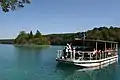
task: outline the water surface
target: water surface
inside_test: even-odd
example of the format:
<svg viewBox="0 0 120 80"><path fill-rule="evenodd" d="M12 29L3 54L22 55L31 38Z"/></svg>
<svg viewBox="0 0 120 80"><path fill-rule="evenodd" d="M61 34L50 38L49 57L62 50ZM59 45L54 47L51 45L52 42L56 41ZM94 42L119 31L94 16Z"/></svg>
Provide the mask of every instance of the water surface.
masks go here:
<svg viewBox="0 0 120 80"><path fill-rule="evenodd" d="M38 49L34 48L16 47L15 47L12 45L2 45L1 43L0 48L0 80L120 80L120 75L119 77L120 71L120 63L114 64L104 68L95 70L85 70L83 71L78 67L62 64L58 64L55 60L57 51L58 49L62 49L64 47L62 46L52 46L45 48L40 48L42 49L36 48Z"/></svg>

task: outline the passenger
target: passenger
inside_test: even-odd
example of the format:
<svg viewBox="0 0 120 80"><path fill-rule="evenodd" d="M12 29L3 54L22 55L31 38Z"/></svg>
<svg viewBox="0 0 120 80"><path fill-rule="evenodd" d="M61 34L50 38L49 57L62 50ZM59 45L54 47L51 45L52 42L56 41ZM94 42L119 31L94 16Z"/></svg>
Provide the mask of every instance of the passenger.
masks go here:
<svg viewBox="0 0 120 80"><path fill-rule="evenodd" d="M71 45L69 44L67 44L68 49L71 50Z"/></svg>
<svg viewBox="0 0 120 80"><path fill-rule="evenodd" d="M108 52L108 57L111 56L111 51L110 53L111 49L109 47Z"/></svg>
<svg viewBox="0 0 120 80"><path fill-rule="evenodd" d="M94 55L98 52L97 51L94 47L93 51L93 55Z"/></svg>
<svg viewBox="0 0 120 80"><path fill-rule="evenodd" d="M97 52L97 51L94 47L93 52L92 56L94 60Z"/></svg>
<svg viewBox="0 0 120 80"><path fill-rule="evenodd" d="M100 54L101 56L102 51L100 50L99 51L98 49L97 56L99 60L101 58Z"/></svg>
<svg viewBox="0 0 120 80"><path fill-rule="evenodd" d="M105 57L103 58L107 58L108 56L108 50L109 52L108 48L106 48L105 53Z"/></svg>
<svg viewBox="0 0 120 80"><path fill-rule="evenodd" d="M68 52L67 47L66 46L63 51L63 56L65 60Z"/></svg>
<svg viewBox="0 0 120 80"><path fill-rule="evenodd" d="M67 42L66 51L65 49L66 55L65 57L68 58L69 56L69 44Z"/></svg>
<svg viewBox="0 0 120 80"><path fill-rule="evenodd" d="M108 50L110 49L106 48L106 52L110 51Z"/></svg>
<svg viewBox="0 0 120 80"><path fill-rule="evenodd" d="M70 44L71 49L73 52L73 47L71 43Z"/></svg>
<svg viewBox="0 0 120 80"><path fill-rule="evenodd" d="M102 50L101 53L104 53L104 50Z"/></svg>
<svg viewBox="0 0 120 80"><path fill-rule="evenodd" d="M101 50L98 50L98 53L101 54Z"/></svg>
<svg viewBox="0 0 120 80"><path fill-rule="evenodd" d="M115 50L115 47L113 47L113 50Z"/></svg>
<svg viewBox="0 0 120 80"><path fill-rule="evenodd" d="M75 47L73 47L73 57L75 60L75 54L76 52Z"/></svg>
<svg viewBox="0 0 120 80"><path fill-rule="evenodd" d="M73 57L73 47L71 43L70 44L70 52L71 60Z"/></svg>
<svg viewBox="0 0 120 80"><path fill-rule="evenodd" d="M66 59L68 57L69 51L69 47L67 45L66 47Z"/></svg>
<svg viewBox="0 0 120 80"><path fill-rule="evenodd" d="M70 44L67 43L67 47L66 45L67 49L68 52L67 53L67 58L70 58L71 52L72 52Z"/></svg>

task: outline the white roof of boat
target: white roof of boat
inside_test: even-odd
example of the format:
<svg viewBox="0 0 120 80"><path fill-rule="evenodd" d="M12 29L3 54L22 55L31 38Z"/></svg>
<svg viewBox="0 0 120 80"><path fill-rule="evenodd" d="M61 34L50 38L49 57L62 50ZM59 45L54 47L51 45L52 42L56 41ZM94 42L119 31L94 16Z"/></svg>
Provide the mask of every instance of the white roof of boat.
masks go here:
<svg viewBox="0 0 120 80"><path fill-rule="evenodd" d="M87 39L85 39L75 38L75 40L79 40L84 41L82 40L86 41L97 42L103 42L112 43L116 43L117 44L119 42L111 41L99 40Z"/></svg>

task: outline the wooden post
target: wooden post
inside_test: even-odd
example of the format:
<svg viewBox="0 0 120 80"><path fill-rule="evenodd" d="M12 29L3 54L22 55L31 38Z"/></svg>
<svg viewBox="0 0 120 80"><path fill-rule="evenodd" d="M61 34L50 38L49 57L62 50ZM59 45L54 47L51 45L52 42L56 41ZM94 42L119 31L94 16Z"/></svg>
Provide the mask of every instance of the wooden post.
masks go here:
<svg viewBox="0 0 120 80"><path fill-rule="evenodd" d="M111 45L111 51L113 49L112 46L112 42Z"/></svg>
<svg viewBox="0 0 120 80"><path fill-rule="evenodd" d="M106 49L106 41L105 43L105 51Z"/></svg>
<svg viewBox="0 0 120 80"><path fill-rule="evenodd" d="M106 41L105 44L105 53L104 58L106 58Z"/></svg>
<svg viewBox="0 0 120 80"><path fill-rule="evenodd" d="M73 58L75 61L75 54L76 52L74 48L73 53Z"/></svg>
<svg viewBox="0 0 120 80"><path fill-rule="evenodd" d="M91 59L91 53L89 53L90 55L90 61Z"/></svg>
<svg viewBox="0 0 120 80"><path fill-rule="evenodd" d="M118 46L116 42L116 51L118 51Z"/></svg>
<svg viewBox="0 0 120 80"><path fill-rule="evenodd" d="M116 42L116 54L115 55L119 54L118 53L118 44Z"/></svg>
<svg viewBox="0 0 120 80"><path fill-rule="evenodd" d="M72 61L72 50L70 53L70 58Z"/></svg>
<svg viewBox="0 0 120 80"><path fill-rule="evenodd" d="M96 51L97 49L97 41L96 43Z"/></svg>
<svg viewBox="0 0 120 80"><path fill-rule="evenodd" d="M101 55L102 53L100 51L100 58L101 60Z"/></svg>
<svg viewBox="0 0 120 80"><path fill-rule="evenodd" d="M84 53L82 53L82 61L84 58Z"/></svg>
<svg viewBox="0 0 120 80"><path fill-rule="evenodd" d="M105 58L107 58L107 52L105 52Z"/></svg>
<svg viewBox="0 0 120 80"><path fill-rule="evenodd" d="M97 59L97 52L96 54L96 61Z"/></svg>

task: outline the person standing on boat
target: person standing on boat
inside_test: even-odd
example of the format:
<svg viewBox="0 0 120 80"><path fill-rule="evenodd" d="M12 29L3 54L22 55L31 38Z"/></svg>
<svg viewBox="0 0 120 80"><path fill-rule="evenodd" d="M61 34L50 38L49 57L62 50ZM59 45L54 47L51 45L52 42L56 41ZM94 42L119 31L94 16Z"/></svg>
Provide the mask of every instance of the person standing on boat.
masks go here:
<svg viewBox="0 0 120 80"><path fill-rule="evenodd" d="M97 51L94 47L93 54L94 56L97 52Z"/></svg>
<svg viewBox="0 0 120 80"><path fill-rule="evenodd" d="M69 53L69 44L67 44L67 47L66 45L64 51L63 55L65 59L68 57Z"/></svg>
<svg viewBox="0 0 120 80"><path fill-rule="evenodd" d="M68 50L68 54L67 57L70 58L71 58L72 53L72 49L70 44L67 43L67 46L66 46Z"/></svg>
<svg viewBox="0 0 120 80"><path fill-rule="evenodd" d="M66 54L65 56L67 59L69 52L69 50L68 43L65 50Z"/></svg>
<svg viewBox="0 0 120 80"><path fill-rule="evenodd" d="M97 51L94 47L93 51L93 55L92 53L93 58L94 60L97 53Z"/></svg>
<svg viewBox="0 0 120 80"><path fill-rule="evenodd" d="M71 43L69 45L70 53L70 57L72 60L73 56L73 48Z"/></svg>
<svg viewBox="0 0 120 80"><path fill-rule="evenodd" d="M67 58L68 50L66 46L63 51L63 56L65 60Z"/></svg>
<svg viewBox="0 0 120 80"><path fill-rule="evenodd" d="M76 52L75 47L73 47L73 56L72 56L75 61L75 56Z"/></svg>

